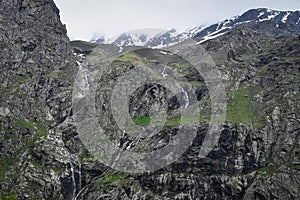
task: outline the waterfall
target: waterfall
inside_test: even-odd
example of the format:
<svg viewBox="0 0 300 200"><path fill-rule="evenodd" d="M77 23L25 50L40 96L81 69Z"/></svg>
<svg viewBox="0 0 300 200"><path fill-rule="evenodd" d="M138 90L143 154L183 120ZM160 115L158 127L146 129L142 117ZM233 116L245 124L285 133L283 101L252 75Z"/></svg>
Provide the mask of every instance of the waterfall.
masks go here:
<svg viewBox="0 0 300 200"><path fill-rule="evenodd" d="M71 170L72 182L72 190L73 188L72 195L72 200L75 200L76 194L76 184L74 171L74 167L71 161L70 163Z"/></svg>
<svg viewBox="0 0 300 200"><path fill-rule="evenodd" d="M90 86L88 76L89 76L89 72L86 68L85 69L79 61L76 61L78 66L79 66L80 77L81 83L78 83L78 85L80 93L76 95L79 95L79 97L85 97L87 94L89 90Z"/></svg>
<svg viewBox="0 0 300 200"><path fill-rule="evenodd" d="M164 68L161 74L164 78L168 76L169 75L165 72L166 70L166 66L164 66Z"/></svg>
<svg viewBox="0 0 300 200"><path fill-rule="evenodd" d="M80 162L78 162L78 167L79 171L78 172L78 176L79 180L77 181L79 182L78 185L78 192L74 199L74 200L78 200L77 199L84 189L83 187L82 189L82 167Z"/></svg>
<svg viewBox="0 0 300 200"><path fill-rule="evenodd" d="M78 170L79 176L79 183L78 190L80 191L82 187L82 179L81 168L81 164L79 161L79 172Z"/></svg>
<svg viewBox="0 0 300 200"><path fill-rule="evenodd" d="M187 108L189 105L189 99L188 94L182 87L181 90L184 95L183 97L185 101L185 105L184 108Z"/></svg>
<svg viewBox="0 0 300 200"><path fill-rule="evenodd" d="M113 161L111 165L111 168L113 168L120 158L122 153L123 152L119 150L117 156Z"/></svg>

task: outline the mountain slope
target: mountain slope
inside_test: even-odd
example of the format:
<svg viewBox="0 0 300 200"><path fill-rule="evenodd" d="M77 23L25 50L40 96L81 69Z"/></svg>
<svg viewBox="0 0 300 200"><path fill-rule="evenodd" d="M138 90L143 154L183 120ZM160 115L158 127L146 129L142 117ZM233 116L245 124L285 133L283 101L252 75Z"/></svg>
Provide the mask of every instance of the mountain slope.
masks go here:
<svg viewBox="0 0 300 200"><path fill-rule="evenodd" d="M198 99L201 103L202 111L198 133L190 148L177 161L166 167L154 172L125 178L128 182L123 182L124 177L119 174L113 174L122 180L114 182L106 182L109 186L107 191L104 186L99 191L95 185L104 180L100 177L85 187L84 192L80 195L80 199L93 199L99 197L111 199L127 198L146 199L229 199L298 199L300 192L299 149L300 107L299 50L300 40L298 36L275 37L246 27L238 27L225 34L193 47L198 48L204 47L212 57L217 67L222 73L222 78L226 86L227 106L226 121L223 125L220 139L215 148L204 159L197 156L210 120L209 94L202 77L190 68L191 67L172 54L165 51L149 49L141 49L123 55L114 62L103 76L103 81L99 82L96 105L101 117L98 121L108 130L106 134L122 148L136 152L144 151L164 147L169 140L179 127L180 121L175 120L181 116L175 111L179 104L167 95L164 87L153 84L142 86L133 93L130 101L128 110L133 120L145 126L149 123L145 120L152 105L158 102L168 105L166 126L159 134L153 135L145 141L137 141L128 134L120 134L111 114L110 94L117 85L118 78L124 76L132 69L141 66L143 62L155 68L160 69L160 63L176 70L181 69L182 75L192 84ZM124 91L118 91L119 96L124 96ZM105 47L99 47L99 52L104 51ZM162 70L162 76L169 74ZM157 95L154 99L153 94Z"/></svg>
<svg viewBox="0 0 300 200"><path fill-rule="evenodd" d="M142 174L123 173L102 164L101 159L97 160L86 148L81 141L75 122L76 107L72 98L74 90L73 83L91 86L85 82L75 78L78 71L84 69L84 73L78 75L85 79L90 71L103 69L94 59L110 51L116 52L129 51L132 47L121 48L110 44L98 45L80 41L69 42L64 25L60 22L58 10L52 0L8 0L0 2L0 48L0 95L0 199L52 199L56 200L117 199L154 199L158 200L193 199L255 200L260 199L300 199L300 142L300 73L300 38L295 36L276 37L245 26L232 29L226 34L194 46L193 48L205 49L216 64L226 88L227 114L220 133L220 139L211 152L202 159L198 155L210 122L210 96L203 78L186 60L166 50L142 48L125 54L115 59L108 69L104 71L96 86L95 105L99 124L103 125L105 133L108 137L104 142L138 153L142 153L165 146L181 127L189 127L192 119L200 123L194 127L198 134L185 153L172 164L156 171ZM168 76L170 68L179 74L179 82L186 78L194 91L183 93L195 95L194 101L200 101L201 113L193 118L182 118L178 110L180 102L170 90L157 82L146 84L136 89L128 99L128 112L134 124L144 127L152 126L149 116L153 107L161 106L168 118L160 132L137 138L121 130L112 115L111 94L117 83L129 70L138 69L146 64L153 69L161 69L157 75L161 77ZM87 120L92 115L81 104ZM123 98L125 91L118 90L116 94ZM280 30L289 30L282 26L278 26ZM190 101L183 95L185 103ZM123 80L126 86L129 80Z"/></svg>
<svg viewBox="0 0 300 200"><path fill-rule="evenodd" d="M256 30L260 30L269 35L277 36L282 35L296 35L300 33L300 11L294 11L296 12L288 11L277 11L264 8L260 8L258 9L252 9L246 12L240 16L237 16L207 27L197 32L194 37L195 37L203 41L211 38L216 37L229 31L242 26L246 27L250 27Z"/></svg>
<svg viewBox="0 0 300 200"><path fill-rule="evenodd" d="M219 36L229 31L242 26L247 26L253 29L264 31L265 33L276 36L283 35L296 35L300 33L300 11L279 11L262 8L249 10L240 16L236 16L230 19L227 19L218 23L204 27L197 27L187 30L182 33L178 33L175 29L161 31L153 35L149 35L146 30L133 31L121 34L121 35L105 41L102 37L98 40L92 40L98 43L113 44L119 46L142 46L158 48L170 46L183 41L189 38L194 38L202 42Z"/></svg>

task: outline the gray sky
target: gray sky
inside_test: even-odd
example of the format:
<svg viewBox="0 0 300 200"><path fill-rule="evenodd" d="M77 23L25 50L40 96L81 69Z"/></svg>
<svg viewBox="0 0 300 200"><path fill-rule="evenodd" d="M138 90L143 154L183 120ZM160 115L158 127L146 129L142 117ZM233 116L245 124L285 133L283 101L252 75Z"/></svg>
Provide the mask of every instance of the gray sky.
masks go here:
<svg viewBox="0 0 300 200"><path fill-rule="evenodd" d="M90 40L94 33L102 34L106 37L111 37L120 33L132 30L146 28L162 28L166 29L175 28L179 30L183 30L202 25L206 25L214 23L224 19L239 15L251 8L265 7L277 10L300 10L300 0L54 0L60 11L61 19L63 23L67 25L68 33L71 40L75 39Z"/></svg>

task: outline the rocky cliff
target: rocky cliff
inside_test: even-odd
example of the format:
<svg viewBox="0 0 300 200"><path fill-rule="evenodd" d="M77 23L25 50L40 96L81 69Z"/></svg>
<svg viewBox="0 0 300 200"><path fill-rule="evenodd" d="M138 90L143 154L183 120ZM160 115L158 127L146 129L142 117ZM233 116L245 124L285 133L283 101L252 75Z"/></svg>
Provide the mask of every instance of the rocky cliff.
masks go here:
<svg viewBox="0 0 300 200"><path fill-rule="evenodd" d="M76 72L76 65L66 32L66 27L60 23L59 11L52 0L31 1L23 0L0 1L1 17L0 23L1 51L1 99L0 103L1 145L1 176L1 198L11 195L17 196L21 199L54 199L63 198L63 179L69 180L71 176L72 163L77 160L71 156L70 150L66 148L61 136L55 135L53 129L66 120L70 112L73 77Z"/></svg>
<svg viewBox="0 0 300 200"><path fill-rule="evenodd" d="M196 92L197 101L201 102L202 111L197 128L197 136L187 151L174 163L156 171L142 174L131 174L120 172L105 166L88 151L80 140L73 118L74 111L72 101L73 83L79 68L91 69L92 65L89 61L99 52L104 52L108 49L118 51L120 49L111 45L94 45L78 42L71 47L64 25L60 22L58 10L52 0L9 0L0 2L1 87L0 116L0 149L1 153L0 178L0 199L300 199L300 162L299 158L300 146L300 73L300 38L296 36L269 36L264 30L242 27L217 38L201 44L214 61L222 76L225 85L227 106L226 122L222 124L220 139L212 151L204 158L198 158L199 149L207 132L210 119L210 94L201 75L197 74L186 61L165 51L153 50L138 50L125 54L114 61L97 86L96 106L100 114L99 123L103 124L111 141L121 148L139 152L149 151L163 147L173 137L180 126L180 115L176 111L180 104L165 87L155 84L149 84L136 90L129 101L129 110L130 116L136 124L143 127L149 124L149 111L152 105L160 103L167 109L168 117L163 130L142 143L136 142L128 136L121 133L111 116L109 107L105 107L111 100L111 92L118 78L123 76L126 72L143 64L159 67L163 64L180 71ZM74 52L85 55L74 55Z"/></svg>

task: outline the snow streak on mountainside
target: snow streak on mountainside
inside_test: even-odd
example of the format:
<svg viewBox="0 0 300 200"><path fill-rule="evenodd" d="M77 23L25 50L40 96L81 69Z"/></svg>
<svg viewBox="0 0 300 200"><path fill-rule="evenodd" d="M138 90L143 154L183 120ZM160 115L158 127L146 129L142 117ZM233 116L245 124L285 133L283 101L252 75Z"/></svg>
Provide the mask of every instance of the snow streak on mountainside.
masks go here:
<svg viewBox="0 0 300 200"><path fill-rule="evenodd" d="M161 48L173 45L190 38L196 38L201 43L219 36L233 29L243 26L248 26L254 29L264 30L266 32L271 35L276 35L287 34L294 35L300 33L300 11L279 11L263 8L249 10L242 15L233 17L212 25L192 28L180 33L174 29L169 30L157 29L144 29L136 31L132 31L124 33L116 37L105 40L103 37L96 37L91 40L93 42L100 43L113 44L119 46L143 46L157 48Z"/></svg>

